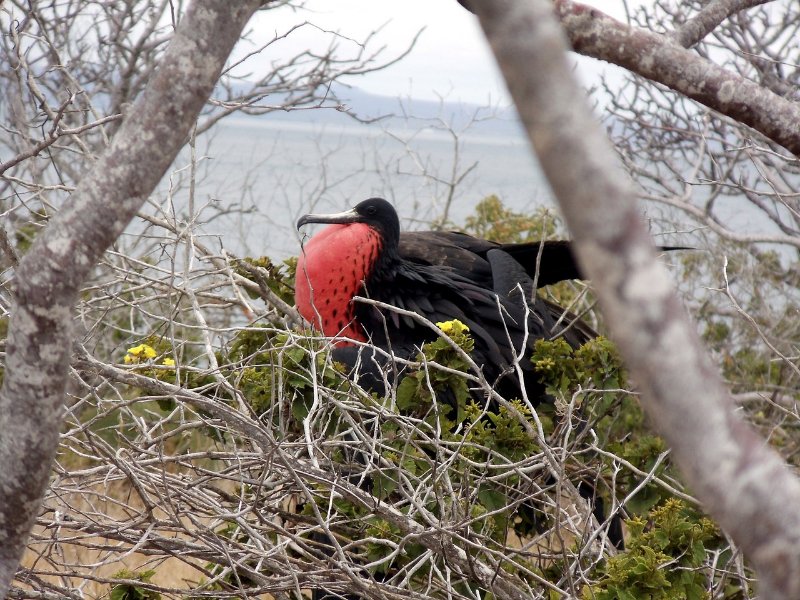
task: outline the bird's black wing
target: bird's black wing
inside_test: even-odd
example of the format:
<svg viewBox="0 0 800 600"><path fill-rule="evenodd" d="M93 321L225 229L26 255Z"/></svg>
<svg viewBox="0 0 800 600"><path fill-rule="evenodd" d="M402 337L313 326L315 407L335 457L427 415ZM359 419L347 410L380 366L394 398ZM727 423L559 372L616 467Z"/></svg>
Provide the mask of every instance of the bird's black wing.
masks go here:
<svg viewBox="0 0 800 600"><path fill-rule="evenodd" d="M544 313L538 315L539 300L526 315L521 298L515 299L507 292L495 293L494 287L482 287L448 269L403 263L385 280L374 278L367 282L367 294L371 298L401 309L411 311L434 323L456 319L468 326L475 343L473 357L488 379L506 397L520 397L520 373L530 397L538 401L543 392L528 357L533 344L538 339L552 337L548 326L555 322L547 304L542 303ZM398 355L411 357L424 342L436 339L437 332L419 320L365 303L357 303L356 318L371 338L373 344L391 350ZM510 257L500 252L512 264L516 264ZM509 275L509 281L517 277L517 273ZM532 290L532 283L528 279L527 289Z"/></svg>
<svg viewBox="0 0 800 600"><path fill-rule="evenodd" d="M582 278L569 241L536 241L514 244L502 244L456 232L425 231L421 232L404 232L400 234L399 253L404 260L421 265L445 267L483 287L492 288L492 269L487 254L492 250L501 249L512 257L522 266L525 273L540 287L566 280Z"/></svg>
<svg viewBox="0 0 800 600"><path fill-rule="evenodd" d="M504 244L500 248L522 266L527 274L536 281L536 287L541 287L567 280L584 278L579 268L572 250L571 241L561 240L554 241L539 241L517 244Z"/></svg>
<svg viewBox="0 0 800 600"><path fill-rule="evenodd" d="M575 254L572 242L565 240L550 240L541 242L537 241L517 244L503 244L498 247L512 257L521 265L530 277L536 279L536 287L541 287L568 280L581 279L587 279L580 268ZM663 252L693 249L685 246L659 246L658 249Z"/></svg>
<svg viewBox="0 0 800 600"><path fill-rule="evenodd" d="M491 287L491 269L486 257L486 251L500 246L492 241L472 237L466 234L454 232L426 231L422 232L404 232L399 235L399 253L403 260L419 265L447 267L462 276L467 277L479 286Z"/></svg>

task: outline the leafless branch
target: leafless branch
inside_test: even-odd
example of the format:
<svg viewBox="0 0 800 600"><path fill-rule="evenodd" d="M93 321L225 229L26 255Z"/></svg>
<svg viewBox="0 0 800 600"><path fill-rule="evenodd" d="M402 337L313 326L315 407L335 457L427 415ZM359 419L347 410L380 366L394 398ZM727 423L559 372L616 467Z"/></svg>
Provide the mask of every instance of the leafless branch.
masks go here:
<svg viewBox="0 0 800 600"><path fill-rule="evenodd" d="M47 481L58 438L72 330L71 313L80 286L105 249L118 237L175 157L215 83L240 32L260 2L250 0L233 9L224 1L194 2L181 23L147 89L126 118L111 147L82 180L69 206L43 231L16 270L16 302L10 323L3 387L0 394L0 428L5 432L0 457L0 462L7 466L0 488L0 503L3 513L0 529L0 597L5 595L15 571Z"/></svg>

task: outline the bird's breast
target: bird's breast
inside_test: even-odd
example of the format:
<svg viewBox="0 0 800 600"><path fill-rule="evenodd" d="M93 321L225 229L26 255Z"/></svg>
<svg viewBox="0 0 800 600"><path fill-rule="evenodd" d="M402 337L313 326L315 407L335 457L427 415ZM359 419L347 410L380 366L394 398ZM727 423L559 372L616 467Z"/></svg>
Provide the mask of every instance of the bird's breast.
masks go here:
<svg viewBox="0 0 800 600"><path fill-rule="evenodd" d="M371 227L362 223L329 225L314 236L305 245L298 259L295 289L295 298L299 313L326 336L349 338L362 341L368 340L362 328L354 319L353 297L362 292L363 284L377 260L381 245L380 235Z"/></svg>

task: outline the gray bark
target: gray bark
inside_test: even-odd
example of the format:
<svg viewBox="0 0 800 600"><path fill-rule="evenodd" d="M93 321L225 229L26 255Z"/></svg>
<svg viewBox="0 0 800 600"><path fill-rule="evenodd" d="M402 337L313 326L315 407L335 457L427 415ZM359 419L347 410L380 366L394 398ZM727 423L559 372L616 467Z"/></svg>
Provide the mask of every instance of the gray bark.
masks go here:
<svg viewBox="0 0 800 600"><path fill-rule="evenodd" d="M680 45L686 48L692 47L703 39L724 21L738 12L770 2L772 0L713 0L707 4L695 15L683 24L672 33L672 38Z"/></svg>
<svg viewBox="0 0 800 600"><path fill-rule="evenodd" d="M108 148L78 186L67 207L43 231L16 270L16 298L9 326L4 384L0 394L0 553L0 598L5 597L40 504L58 442L71 344L72 312L77 293L106 248L118 237L174 160L218 78L226 60L248 19L259 6L260 0L244 0L233 4L224 0L195 0L179 25L159 67Z"/></svg>
<svg viewBox="0 0 800 600"><path fill-rule="evenodd" d="M571 76L566 58L567 40L547 0L473 0L470 5L475 9L499 63L530 138L576 240L578 259L593 282L611 333L642 392L642 402L658 431L666 438L689 485L711 515L739 545L759 574L762 598L800 598L800 483L773 450L736 416L729 394L683 310L666 270L658 262L631 185ZM630 31L589 9L581 16L575 4L561 0L556 8L575 45L577 29L585 36L581 44L632 57L661 80L676 73L686 51L671 44L656 48L657 36ZM688 70L686 85L705 89L714 78L714 68L706 63L701 70ZM759 112L764 119L779 122L787 115L767 101ZM646 48L623 44L615 35L646 41ZM671 55L674 64L664 63Z"/></svg>
<svg viewBox="0 0 800 600"><path fill-rule="evenodd" d="M757 84L717 65L680 46L668 37L626 25L593 8L568 0L559 0L555 3L557 15L563 25L572 48L578 53L616 64L652 81L662 84L716 111L752 128L794 154L800 157L800 106ZM697 36L702 34L702 25L698 22L699 31L691 30L682 41L689 43Z"/></svg>

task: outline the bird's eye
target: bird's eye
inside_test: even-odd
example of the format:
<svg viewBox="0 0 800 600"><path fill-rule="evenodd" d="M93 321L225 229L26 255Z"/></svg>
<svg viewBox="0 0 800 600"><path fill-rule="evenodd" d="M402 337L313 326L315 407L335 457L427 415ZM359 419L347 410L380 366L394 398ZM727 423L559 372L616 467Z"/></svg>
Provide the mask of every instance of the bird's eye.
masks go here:
<svg viewBox="0 0 800 600"><path fill-rule="evenodd" d="M372 216L376 215L377 209L375 206L368 206L367 208L366 206L366 211L367 215Z"/></svg>

